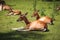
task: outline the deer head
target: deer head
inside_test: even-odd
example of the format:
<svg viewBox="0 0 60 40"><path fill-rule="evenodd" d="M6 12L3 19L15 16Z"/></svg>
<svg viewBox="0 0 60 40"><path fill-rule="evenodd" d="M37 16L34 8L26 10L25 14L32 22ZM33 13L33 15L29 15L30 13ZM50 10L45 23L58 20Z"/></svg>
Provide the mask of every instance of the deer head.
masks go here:
<svg viewBox="0 0 60 40"><path fill-rule="evenodd" d="M27 14L26 12L25 14L21 14L17 20L17 22L18 22L23 20Z"/></svg>
<svg viewBox="0 0 60 40"><path fill-rule="evenodd" d="M36 17L36 20L40 18L39 13L38 15L39 10L36 10L32 13L34 14L30 17Z"/></svg>
<svg viewBox="0 0 60 40"><path fill-rule="evenodd" d="M35 10L33 13L32 17L38 16L37 15L39 11L40 10Z"/></svg>
<svg viewBox="0 0 60 40"><path fill-rule="evenodd" d="M28 19L27 20L26 15L29 13L24 13L26 14L21 14L19 18L18 17L17 22L25 20L23 21L27 24L29 24L30 23Z"/></svg>

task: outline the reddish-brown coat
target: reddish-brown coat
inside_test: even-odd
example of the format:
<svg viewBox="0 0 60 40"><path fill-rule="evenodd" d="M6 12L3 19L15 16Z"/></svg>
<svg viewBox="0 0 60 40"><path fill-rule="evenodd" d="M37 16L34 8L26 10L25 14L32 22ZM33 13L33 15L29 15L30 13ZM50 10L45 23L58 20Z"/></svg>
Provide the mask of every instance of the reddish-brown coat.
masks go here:
<svg viewBox="0 0 60 40"><path fill-rule="evenodd" d="M8 16L9 15L20 15L21 13L21 11L19 10L9 10Z"/></svg>
<svg viewBox="0 0 60 40"><path fill-rule="evenodd" d="M3 5L3 10L8 10L8 11L12 9L11 7L7 5Z"/></svg>
<svg viewBox="0 0 60 40"><path fill-rule="evenodd" d="M26 29L28 29L28 31L33 30L39 30L46 31L47 29L47 24L42 21L38 20L31 22L30 23L29 20L24 16L26 15L20 15L20 20L22 17L22 21L23 19L26 24L25 30ZM27 24L28 21L29 23ZM19 19L18 18L18 20L19 20Z"/></svg>
<svg viewBox="0 0 60 40"><path fill-rule="evenodd" d="M38 20L42 21L46 23L50 23L53 24L53 22L52 18L48 17L49 16L40 17L37 10L33 12L33 16L35 17L36 15L36 20Z"/></svg>

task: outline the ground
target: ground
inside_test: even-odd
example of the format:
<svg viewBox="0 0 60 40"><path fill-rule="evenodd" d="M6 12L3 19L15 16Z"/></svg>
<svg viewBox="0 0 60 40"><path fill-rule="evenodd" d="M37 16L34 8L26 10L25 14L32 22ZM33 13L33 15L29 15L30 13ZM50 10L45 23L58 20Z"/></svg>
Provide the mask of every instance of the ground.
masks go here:
<svg viewBox="0 0 60 40"><path fill-rule="evenodd" d="M48 23L48 26L49 32L33 31L28 32L24 32L12 31L11 28L18 27L22 27L23 25L23 28L26 24L25 25L24 21L19 22L15 21L20 17L18 15L14 16L6 16L7 13L8 15L8 11L3 10L3 11L0 12L0 40L60 40L60 21L59 17L60 19L60 14L58 15L56 15L54 16L56 20L54 21L54 25L49 25ZM30 22L31 20L31 22L35 20L35 17L31 18L31 17L33 10L33 0L5 0L7 5L9 5L14 9L21 10L22 12L23 13L28 12L28 13L27 17ZM60 11L54 12L53 8L54 10L55 7L54 6L54 2L43 2L39 0L37 0L37 7L36 7L39 11L40 9L39 14L41 17L41 13L40 15L42 8L44 11L44 12L46 15L51 17L52 12L53 14L57 14L60 13ZM55 4L58 4L59 6L59 2L55 2Z"/></svg>

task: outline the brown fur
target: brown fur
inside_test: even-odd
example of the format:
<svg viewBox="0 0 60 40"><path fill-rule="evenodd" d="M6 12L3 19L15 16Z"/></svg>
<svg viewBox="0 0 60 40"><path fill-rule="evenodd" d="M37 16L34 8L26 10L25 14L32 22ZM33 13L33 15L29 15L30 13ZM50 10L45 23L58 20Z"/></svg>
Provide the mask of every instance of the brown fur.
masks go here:
<svg viewBox="0 0 60 40"><path fill-rule="evenodd" d="M27 24L26 25L30 23L30 21L26 18L25 14L21 14L17 21L20 21L25 20L23 21Z"/></svg>
<svg viewBox="0 0 60 40"><path fill-rule="evenodd" d="M36 19L37 21L40 17L38 13L39 11L39 10L35 10L33 13L32 17L35 17L36 15Z"/></svg>
<svg viewBox="0 0 60 40"><path fill-rule="evenodd" d="M20 17L19 18L22 18L22 21L23 19L26 24L25 30L26 29L30 30L28 31L33 30L38 30L47 31L43 29L47 29L47 24L42 21L38 20L31 22L29 22L27 18L26 19L25 15L20 15ZM19 20L20 19L18 19L18 20ZM27 22L28 22L28 23L27 24Z"/></svg>
<svg viewBox="0 0 60 40"><path fill-rule="evenodd" d="M22 14L21 13L21 11L17 10L12 10L12 12L16 15Z"/></svg>
<svg viewBox="0 0 60 40"><path fill-rule="evenodd" d="M40 19L38 20L43 19L43 22L48 23L54 24L53 23L53 22L52 18L48 17L49 16L40 17L37 11L34 11L33 16L35 17L36 15L36 20ZM44 20L44 18L45 18L45 19Z"/></svg>
<svg viewBox="0 0 60 40"><path fill-rule="evenodd" d="M7 5L3 5L3 10L8 10L8 11L13 9L11 7Z"/></svg>
<svg viewBox="0 0 60 40"><path fill-rule="evenodd" d="M21 11L17 10L10 10L8 14L9 15L20 15L21 13Z"/></svg>

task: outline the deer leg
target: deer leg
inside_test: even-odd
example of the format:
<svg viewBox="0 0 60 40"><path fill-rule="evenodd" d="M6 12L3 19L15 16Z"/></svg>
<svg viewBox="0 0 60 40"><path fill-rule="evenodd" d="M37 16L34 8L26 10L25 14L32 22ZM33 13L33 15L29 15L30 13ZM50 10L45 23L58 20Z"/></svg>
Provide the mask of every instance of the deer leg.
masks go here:
<svg viewBox="0 0 60 40"><path fill-rule="evenodd" d="M17 13L14 13L14 15L17 15Z"/></svg>
<svg viewBox="0 0 60 40"><path fill-rule="evenodd" d="M8 13L8 16L13 15L13 13Z"/></svg>
<svg viewBox="0 0 60 40"><path fill-rule="evenodd" d="M17 28L12 28L12 30L21 31L30 31L30 29L25 29L25 27L21 27Z"/></svg>
<svg viewBox="0 0 60 40"><path fill-rule="evenodd" d="M54 25L53 20L51 20L51 25Z"/></svg>
<svg viewBox="0 0 60 40"><path fill-rule="evenodd" d="M23 31L31 31L33 29L27 28L22 29L24 30L20 30Z"/></svg>
<svg viewBox="0 0 60 40"><path fill-rule="evenodd" d="M24 27L20 27L18 28L12 28L12 30L15 30L20 31L24 29Z"/></svg>
<svg viewBox="0 0 60 40"><path fill-rule="evenodd" d="M44 32L49 31L48 27L45 27L42 31Z"/></svg>
<svg viewBox="0 0 60 40"><path fill-rule="evenodd" d="M53 21L52 19L49 23L49 24L54 25Z"/></svg>
<svg viewBox="0 0 60 40"><path fill-rule="evenodd" d="M31 31L28 29L23 29L25 30L20 30L23 31Z"/></svg>
<svg viewBox="0 0 60 40"><path fill-rule="evenodd" d="M41 31L44 31L44 33L47 29L46 28Z"/></svg>

